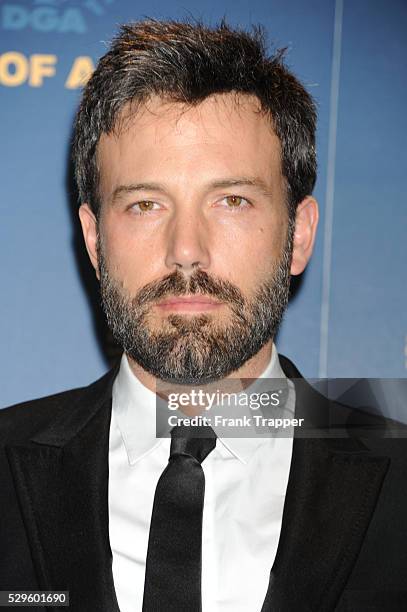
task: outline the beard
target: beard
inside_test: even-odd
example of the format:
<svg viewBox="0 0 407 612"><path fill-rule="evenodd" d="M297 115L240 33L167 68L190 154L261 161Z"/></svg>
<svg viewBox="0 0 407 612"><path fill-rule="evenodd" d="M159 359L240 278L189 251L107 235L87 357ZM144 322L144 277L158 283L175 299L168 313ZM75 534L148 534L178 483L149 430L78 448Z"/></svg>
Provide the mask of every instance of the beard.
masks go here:
<svg viewBox="0 0 407 612"><path fill-rule="evenodd" d="M247 299L238 287L229 282L197 269L189 278L178 270L143 287L133 296L129 295L109 273L102 246L98 240L98 256L102 305L109 326L115 340L132 359L145 370L162 381L181 384L205 384L224 378L243 366L245 362L258 353L267 342L275 336L288 302L293 229L290 224L286 245L280 258L272 270L269 277L256 288L253 299ZM170 314L162 321L159 329L154 329L148 316L154 303L168 296L199 295L214 297L228 306L227 320L218 320L211 314L188 315Z"/></svg>

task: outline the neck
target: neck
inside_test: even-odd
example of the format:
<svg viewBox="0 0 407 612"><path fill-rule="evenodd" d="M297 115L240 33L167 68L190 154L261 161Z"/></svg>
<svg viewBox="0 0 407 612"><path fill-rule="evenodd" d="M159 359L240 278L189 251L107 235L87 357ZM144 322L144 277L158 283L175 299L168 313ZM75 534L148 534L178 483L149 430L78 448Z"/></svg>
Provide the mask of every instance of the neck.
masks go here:
<svg viewBox="0 0 407 612"><path fill-rule="evenodd" d="M266 343L259 352L243 364L242 367L235 371L224 379L239 378L243 378L254 379L260 377L270 362L272 354L272 340ZM133 373L144 386L155 393L157 388L157 378L145 370L128 355L127 356L128 362Z"/></svg>

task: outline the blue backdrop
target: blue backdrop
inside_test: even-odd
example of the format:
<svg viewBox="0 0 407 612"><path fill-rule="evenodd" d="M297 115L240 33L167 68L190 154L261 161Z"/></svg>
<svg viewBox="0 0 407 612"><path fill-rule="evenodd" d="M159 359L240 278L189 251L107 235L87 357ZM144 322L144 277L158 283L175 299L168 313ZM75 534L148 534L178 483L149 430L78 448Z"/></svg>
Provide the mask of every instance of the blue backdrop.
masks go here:
<svg viewBox="0 0 407 612"><path fill-rule="evenodd" d="M105 49L120 23L148 16L159 18L181 18L191 15L213 23L224 17L234 25L264 24L275 46L288 46L288 63L313 94L319 106L318 152L319 176L315 194L321 205L321 224L314 257L288 310L278 341L279 350L294 360L303 374L309 377L405 377L407 357L406 260L407 245L406 178L406 96L407 6L405 0L225 0L185 1L127 0L4 0L0 4L1 174L0 260L2 273L0 332L2 340L0 406L88 383L106 371L109 347L97 303L95 283L81 243L75 211L75 193L68 159L73 115L79 99L81 83Z"/></svg>

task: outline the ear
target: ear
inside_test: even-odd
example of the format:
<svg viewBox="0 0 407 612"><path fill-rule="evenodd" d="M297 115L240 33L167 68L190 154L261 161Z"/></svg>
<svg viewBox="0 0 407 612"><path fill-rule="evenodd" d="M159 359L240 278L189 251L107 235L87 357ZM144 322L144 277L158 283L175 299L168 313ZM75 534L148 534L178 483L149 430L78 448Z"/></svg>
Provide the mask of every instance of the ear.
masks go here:
<svg viewBox="0 0 407 612"><path fill-rule="evenodd" d="M79 216L82 228L84 239L89 257L94 268L98 279L100 280L97 252L97 240L98 236L97 221L95 216L90 207L86 202L79 207Z"/></svg>
<svg viewBox="0 0 407 612"><path fill-rule="evenodd" d="M296 275L301 274L305 268L311 256L315 240L319 216L318 205L315 199L308 195L298 206L296 211L296 215L291 268L291 274Z"/></svg>

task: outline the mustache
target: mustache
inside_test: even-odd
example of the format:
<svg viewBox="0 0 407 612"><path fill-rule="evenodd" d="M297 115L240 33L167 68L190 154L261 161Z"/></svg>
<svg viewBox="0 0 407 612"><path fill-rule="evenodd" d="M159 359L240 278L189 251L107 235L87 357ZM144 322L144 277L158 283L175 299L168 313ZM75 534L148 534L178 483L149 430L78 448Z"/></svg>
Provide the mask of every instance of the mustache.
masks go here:
<svg viewBox="0 0 407 612"><path fill-rule="evenodd" d="M242 293L238 288L228 281L214 277L201 270L196 270L191 276L185 277L178 269L176 271L162 278L161 280L152 282L146 285L138 292L133 301L137 306L143 306L169 296L198 295L207 295L228 303L237 308L243 308L245 301Z"/></svg>

